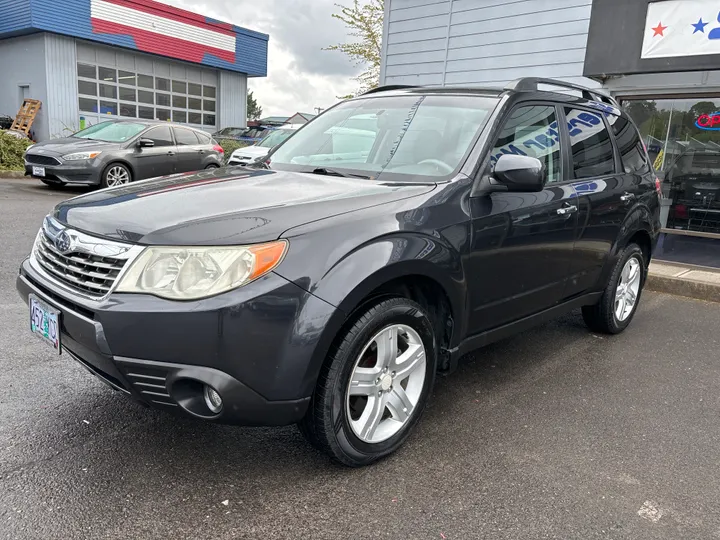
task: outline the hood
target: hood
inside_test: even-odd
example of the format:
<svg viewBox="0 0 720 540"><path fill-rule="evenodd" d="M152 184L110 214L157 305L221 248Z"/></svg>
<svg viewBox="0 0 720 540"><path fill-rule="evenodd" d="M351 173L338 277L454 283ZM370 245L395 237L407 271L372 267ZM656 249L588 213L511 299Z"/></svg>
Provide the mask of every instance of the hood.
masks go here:
<svg viewBox="0 0 720 540"><path fill-rule="evenodd" d="M72 153L97 150L112 149L120 148L121 143L115 143L86 139L69 137L69 138L54 139L38 143L32 146L28 152L32 154L65 155Z"/></svg>
<svg viewBox="0 0 720 540"><path fill-rule="evenodd" d="M255 158L264 156L268 154L271 148L267 148L258 146L246 146L248 147L241 148L235 151L232 155L238 157L242 156L246 156Z"/></svg>
<svg viewBox="0 0 720 540"><path fill-rule="evenodd" d="M52 215L67 226L102 237L149 245L237 245L275 240L289 229L311 222L377 205L423 194L435 189L436 185L389 185L374 181L288 172L246 169L237 167L153 179L95 192L60 203Z"/></svg>

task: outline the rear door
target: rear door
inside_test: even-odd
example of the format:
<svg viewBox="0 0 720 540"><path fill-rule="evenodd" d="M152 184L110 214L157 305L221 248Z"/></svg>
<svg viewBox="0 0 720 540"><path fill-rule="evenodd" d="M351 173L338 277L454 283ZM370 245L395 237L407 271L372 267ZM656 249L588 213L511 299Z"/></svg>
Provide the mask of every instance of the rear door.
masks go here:
<svg viewBox="0 0 720 540"><path fill-rule="evenodd" d="M141 137L144 139L151 139L154 143L154 147L149 147L137 148L132 155L134 160L133 166L136 173L137 180L172 174L177 172L177 156L175 143L170 126L157 126L145 132Z"/></svg>
<svg viewBox="0 0 720 540"><path fill-rule="evenodd" d="M579 207L579 224L570 279L568 285L568 293L573 296L598 288L600 276L628 214L639 197L641 177L637 172L638 159L645 160L640 141L634 126L625 119L609 110L615 108L595 109L591 107L573 106L564 108L566 129L563 134L569 142L568 172L578 195ZM613 143L612 131L616 133L615 137L621 142L627 161L627 168Z"/></svg>
<svg viewBox="0 0 720 540"><path fill-rule="evenodd" d="M506 119L492 150L491 165L503 154L512 153L536 157L544 163L548 178L545 190L532 193L511 193L497 192L470 198L472 239L466 267L468 277L469 299L472 310L468 329L470 334L482 332L539 312L561 302L565 297L566 282L570 272L577 219L577 201L572 183L563 181L564 159L558 125L559 108L547 103L533 103L516 106Z"/></svg>
<svg viewBox="0 0 720 540"><path fill-rule="evenodd" d="M173 127L177 148L177 172L190 172L199 170L203 168L203 160L205 156L205 151L201 145L194 131L185 128L177 127Z"/></svg>

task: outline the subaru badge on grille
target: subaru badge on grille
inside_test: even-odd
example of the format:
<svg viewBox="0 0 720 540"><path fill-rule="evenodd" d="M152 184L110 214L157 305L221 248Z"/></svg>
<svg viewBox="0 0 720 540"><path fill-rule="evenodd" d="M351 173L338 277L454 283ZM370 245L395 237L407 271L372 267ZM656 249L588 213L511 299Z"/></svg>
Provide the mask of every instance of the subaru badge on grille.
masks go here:
<svg viewBox="0 0 720 540"><path fill-rule="evenodd" d="M72 248L72 240L69 234L65 231L61 231L56 237L54 241L54 244L58 251L63 254L68 253Z"/></svg>

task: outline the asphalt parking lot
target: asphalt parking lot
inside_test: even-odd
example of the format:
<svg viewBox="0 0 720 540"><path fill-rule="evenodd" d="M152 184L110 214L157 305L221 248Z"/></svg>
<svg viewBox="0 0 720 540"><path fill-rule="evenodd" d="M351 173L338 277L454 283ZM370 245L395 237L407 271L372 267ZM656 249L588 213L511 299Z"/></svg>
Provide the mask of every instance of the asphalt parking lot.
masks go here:
<svg viewBox="0 0 720 540"><path fill-rule="evenodd" d="M27 306L17 297L14 283L17 266L29 250L42 218L57 201L82 191L55 192L28 180L0 180L0 539L144 538L269 539L463 539L720 538L720 474L720 305L646 292L631 328L613 339L589 333L577 313L476 352L457 372L438 381L431 404L413 436L397 454L367 469L343 470L314 452L293 428L257 429L208 425L144 409L106 388L66 356L58 357L29 335Z"/></svg>

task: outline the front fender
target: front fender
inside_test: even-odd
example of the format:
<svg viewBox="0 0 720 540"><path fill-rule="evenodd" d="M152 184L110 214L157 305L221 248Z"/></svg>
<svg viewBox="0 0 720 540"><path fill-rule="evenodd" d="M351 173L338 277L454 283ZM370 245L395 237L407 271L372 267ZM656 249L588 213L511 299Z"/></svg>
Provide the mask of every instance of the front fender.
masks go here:
<svg viewBox="0 0 720 540"><path fill-rule="evenodd" d="M337 308L327 321L317 341L304 381L308 383L316 379L333 342L351 315L373 291L393 280L409 278L415 276L433 280L445 291L455 320L458 325L453 333L454 341L464 330L461 323L465 320L465 294L466 282L459 253L440 239L406 231L376 239L358 247L329 266L328 270L314 284L308 279L292 280L318 298Z"/></svg>

